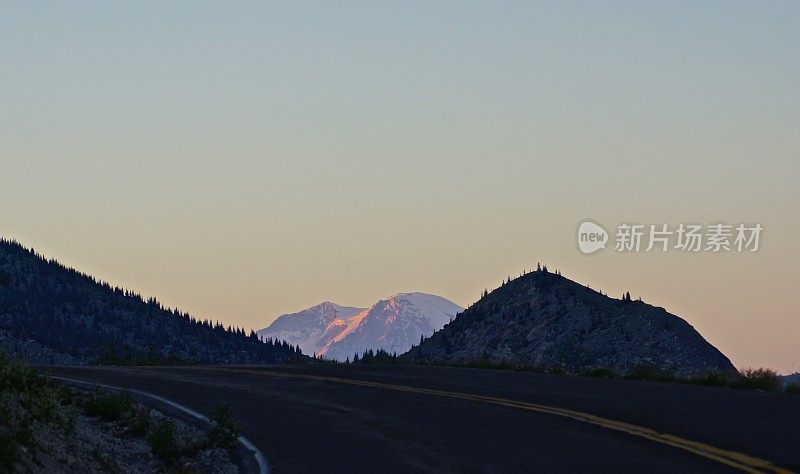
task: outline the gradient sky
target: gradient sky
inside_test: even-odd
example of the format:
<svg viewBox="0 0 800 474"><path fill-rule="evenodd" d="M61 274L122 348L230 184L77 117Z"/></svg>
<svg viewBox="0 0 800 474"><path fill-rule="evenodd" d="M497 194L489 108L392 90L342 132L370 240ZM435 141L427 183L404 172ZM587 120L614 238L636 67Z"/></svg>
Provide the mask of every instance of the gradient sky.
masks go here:
<svg viewBox="0 0 800 474"><path fill-rule="evenodd" d="M784 372L800 371L800 306L797 301L800 262L800 2L487 3L447 2L340 3L52 2L3 2L0 30L0 233L107 281L158 297L164 304L233 324L260 329L281 313L299 310L327 299L346 305L368 305L399 290L437 293L465 306L476 300L482 290L541 261L576 280L615 295L627 290L686 319L739 366L768 366ZM761 251L750 254L579 254L574 232L585 217L612 227L620 223L762 223Z"/></svg>

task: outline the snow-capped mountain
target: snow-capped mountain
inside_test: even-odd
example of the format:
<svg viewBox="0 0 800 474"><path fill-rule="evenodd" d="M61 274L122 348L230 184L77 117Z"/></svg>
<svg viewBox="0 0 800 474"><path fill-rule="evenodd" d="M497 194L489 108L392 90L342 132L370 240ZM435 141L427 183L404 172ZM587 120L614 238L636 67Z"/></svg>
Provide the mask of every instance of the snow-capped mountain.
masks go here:
<svg viewBox="0 0 800 474"><path fill-rule="evenodd" d="M781 377L781 381L784 386L795 385L800 385L800 372L798 372L793 374L784 376Z"/></svg>
<svg viewBox="0 0 800 474"><path fill-rule="evenodd" d="M299 345L303 353L342 361L368 349L383 349L401 354L419 342L421 335L429 336L442 327L463 310L459 305L439 296L422 293L398 293L376 303L370 308L342 307L329 301L297 313L282 315L266 328L258 331L259 336L283 339L293 345Z"/></svg>
<svg viewBox="0 0 800 474"><path fill-rule="evenodd" d="M429 336L435 331L440 329L464 308L446 299L438 296L422 293L399 293L378 302L370 308L354 316L345 329L333 338L317 354L328 358L342 361L358 352L359 354L368 349L384 349L391 353L401 354L410 349L413 344L419 343L421 335Z"/></svg>
<svg viewBox="0 0 800 474"><path fill-rule="evenodd" d="M364 308L344 307L331 302L327 301L315 306L296 313L281 315L266 328L256 331L261 338L271 338L281 340L285 340L292 345L298 345L304 354L311 355L321 350L331 340L347 328L349 320L354 316L366 310Z"/></svg>

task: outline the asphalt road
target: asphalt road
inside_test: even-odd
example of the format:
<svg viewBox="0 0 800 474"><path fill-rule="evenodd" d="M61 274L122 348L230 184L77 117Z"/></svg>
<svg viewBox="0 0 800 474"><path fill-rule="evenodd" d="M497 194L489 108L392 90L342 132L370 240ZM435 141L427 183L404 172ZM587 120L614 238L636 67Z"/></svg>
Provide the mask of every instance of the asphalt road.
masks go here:
<svg viewBox="0 0 800 474"><path fill-rule="evenodd" d="M521 372L455 368L399 366L284 366L280 367L176 367L142 368L98 367L56 367L45 369L54 375L148 391L209 415L219 403L230 403L244 434L266 454L273 472L370 473L407 472L743 472L800 472L800 396L794 395L663 383L604 379Z"/></svg>

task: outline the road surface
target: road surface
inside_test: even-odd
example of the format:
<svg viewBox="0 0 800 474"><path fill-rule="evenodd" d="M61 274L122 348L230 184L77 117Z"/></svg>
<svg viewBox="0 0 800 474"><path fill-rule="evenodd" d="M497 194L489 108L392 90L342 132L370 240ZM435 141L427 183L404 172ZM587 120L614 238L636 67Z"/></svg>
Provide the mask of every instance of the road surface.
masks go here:
<svg viewBox="0 0 800 474"><path fill-rule="evenodd" d="M664 383L580 377L521 372L439 367L298 365L275 367L53 367L45 369L54 375L148 391L207 414L221 403L230 403L244 435L266 454L273 472L375 473L406 472L718 472L800 472L800 396L794 395Z"/></svg>

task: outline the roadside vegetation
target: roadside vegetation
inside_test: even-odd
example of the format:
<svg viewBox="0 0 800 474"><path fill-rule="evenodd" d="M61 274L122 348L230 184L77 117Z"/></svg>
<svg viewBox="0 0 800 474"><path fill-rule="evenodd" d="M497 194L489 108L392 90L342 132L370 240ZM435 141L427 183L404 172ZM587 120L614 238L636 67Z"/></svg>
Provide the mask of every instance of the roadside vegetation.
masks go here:
<svg viewBox="0 0 800 474"><path fill-rule="evenodd" d="M580 376L592 377L655 381L756 390L796 394L800 393L800 384L789 384L784 386L777 372L767 368L749 368L740 370L741 377L734 378L720 374L710 374L704 377L690 378L677 377L670 373L652 365L638 365L625 374L621 374L605 368L597 368L576 374ZM560 367L542 367L518 366L504 361L494 362L485 359L457 365L461 367L485 369L524 371L554 374L566 374L565 370ZM409 364L405 357L390 353L380 348L378 351L368 350L360 354L355 354L352 361L348 358L345 363L360 364ZM315 359L320 362L331 363L337 363L325 360Z"/></svg>
<svg viewBox="0 0 800 474"><path fill-rule="evenodd" d="M368 349L360 354L355 352L352 360L348 356L344 362L333 359L330 359L314 354L311 359L315 363L335 365L340 364L379 364L383 365L400 364L407 364L397 353L390 353L383 349L374 350Z"/></svg>
<svg viewBox="0 0 800 474"><path fill-rule="evenodd" d="M72 426L71 411L59 411L59 395L25 363L11 358L7 353L0 351L0 472L10 472L14 463L19 459L21 449L35 449L37 442L33 432L35 421L56 425L68 434Z"/></svg>
<svg viewBox="0 0 800 474"><path fill-rule="evenodd" d="M720 374L710 374L706 376L694 378L679 378L651 366L637 366L623 378L638 380L646 380L681 383L710 386L727 387L741 389L749 389L767 391L781 391L783 387L779 375L774 370L763 368L755 369L751 368L740 370L740 378L733 378ZM609 376L616 377L613 373Z"/></svg>
<svg viewBox="0 0 800 474"><path fill-rule="evenodd" d="M184 472L235 471L227 450L235 445L240 430L228 405L220 406L211 418L212 424L207 430L191 426L139 404L127 394L81 390L58 384L36 372L25 363L0 350L0 472L47 471L58 468L76 471L95 471L118 472L121 466L141 472L174 471Z"/></svg>
<svg viewBox="0 0 800 474"><path fill-rule="evenodd" d="M690 378L680 378L651 366L636 366L629 374L619 375L607 369L597 369L579 374L584 376L656 381L723 387L738 389L746 389L773 392L800 393L798 389L792 385L784 386L777 372L766 368L749 368L740 370L741 377L733 378L720 374L710 374L704 377Z"/></svg>

